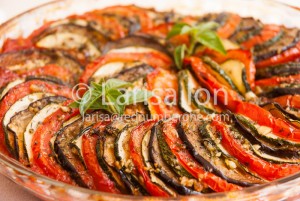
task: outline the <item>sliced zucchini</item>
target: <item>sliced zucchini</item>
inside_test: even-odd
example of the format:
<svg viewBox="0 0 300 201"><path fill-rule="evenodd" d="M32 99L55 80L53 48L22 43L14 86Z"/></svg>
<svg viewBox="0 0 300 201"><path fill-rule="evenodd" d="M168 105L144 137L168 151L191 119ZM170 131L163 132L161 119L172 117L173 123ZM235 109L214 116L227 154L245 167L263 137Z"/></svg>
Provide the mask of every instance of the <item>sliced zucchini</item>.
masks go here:
<svg viewBox="0 0 300 201"><path fill-rule="evenodd" d="M252 37L258 34L259 34L262 29L263 25L260 21L255 19L251 17L245 17L247 18L242 18L242 19L238 28L234 34L230 37L231 40L238 43L242 43Z"/></svg>
<svg viewBox="0 0 300 201"><path fill-rule="evenodd" d="M17 113L12 117L11 118L6 130L4 131L8 132L7 136L12 135L13 135L15 140L15 142L10 142L7 144L13 144L15 145L15 149L16 159L21 161L24 165L28 165L28 161L24 145L24 134L28 125L32 119L38 112L39 111L47 105L51 104L52 103L60 103L68 99L64 98L66 97L58 96L47 96L49 97L42 98L30 104L26 109L21 111ZM10 140L9 137L8 140Z"/></svg>
<svg viewBox="0 0 300 201"><path fill-rule="evenodd" d="M241 164L234 158L230 156L220 143L219 137L217 131L210 127L208 122L204 120L199 120L199 116L193 114L191 115L186 115L183 119L182 117L178 127L178 133L180 137L186 145L188 150L194 157L207 171L212 172L227 181L241 186L251 186L257 184L263 183L262 180L252 174Z"/></svg>
<svg viewBox="0 0 300 201"><path fill-rule="evenodd" d="M98 111L87 115L83 118L78 119L62 128L57 134L54 144L54 148L58 159L61 165L69 172L71 176L78 185L82 187L90 188L92 184L91 177L86 169L82 159L76 149L74 150L71 143L77 136L82 134L81 133L86 131L85 129L92 125L100 118L103 113L100 111Z"/></svg>
<svg viewBox="0 0 300 201"><path fill-rule="evenodd" d="M29 164L31 165L33 160L33 153L31 148L33 136L39 125L50 115L56 111L61 107L61 105L56 103L52 103L46 106L41 110L37 113L35 115L30 121L27 126L25 131L23 135L24 137L24 145L26 152L25 150L28 160Z"/></svg>
<svg viewBox="0 0 300 201"><path fill-rule="evenodd" d="M209 67L212 71L211 71L216 77L220 82L236 91L237 92L242 95L241 91L238 88L235 84L232 79L222 67L210 58L206 56L205 55L202 59Z"/></svg>
<svg viewBox="0 0 300 201"><path fill-rule="evenodd" d="M226 51L227 50L240 49L240 46L237 44L227 39L221 39L221 41Z"/></svg>
<svg viewBox="0 0 300 201"><path fill-rule="evenodd" d="M289 140L282 138L276 135L272 132L272 128L258 125L257 123L246 117L242 115L238 114L239 115L235 115L238 121L246 128L257 138L262 140L265 142L278 148L278 147L289 150L296 151L298 152L300 147L300 143L299 143Z"/></svg>
<svg viewBox="0 0 300 201"><path fill-rule="evenodd" d="M284 31L282 30L280 30L275 36L268 40L260 44L257 44L253 47L254 51L257 51L255 52L263 50L271 46L280 40L284 35Z"/></svg>
<svg viewBox="0 0 300 201"><path fill-rule="evenodd" d="M68 51L75 54L77 59L82 60L90 61L100 56L102 46L107 42L107 38L101 33L97 30L92 27L87 21L82 20L78 20L68 19L69 20L64 20L53 23L32 39L32 42L38 47L47 48L51 49L55 48Z"/></svg>
<svg viewBox="0 0 300 201"><path fill-rule="evenodd" d="M251 89L247 80L247 78L245 66L243 63L237 60L227 60L227 61L221 64L220 66L226 73L231 79L232 81L241 93L244 95L248 92L252 90Z"/></svg>
<svg viewBox="0 0 300 201"><path fill-rule="evenodd" d="M300 70L300 63L298 62L288 62L290 63L281 64L264 68L260 68L256 69L256 79L270 78L274 76L287 76L292 75L299 74Z"/></svg>
<svg viewBox="0 0 300 201"><path fill-rule="evenodd" d="M146 168L150 170L151 171L148 171L152 182L157 185L165 191L170 195L174 197L176 197L177 193L171 187L167 185L169 183L166 183L163 181L152 171L154 167L150 162L149 149L149 144L151 135L151 131L149 130L144 136L142 142L142 149L141 151L144 163Z"/></svg>
<svg viewBox="0 0 300 201"><path fill-rule="evenodd" d="M155 135L156 135L158 141L159 149L161 153L163 159L165 163L169 165L179 177L185 177L191 179L193 179L193 176L188 172L183 167L177 159L175 155L173 154L163 136L162 130L163 122L164 121L160 121L153 127L152 132L156 134L152 134Z"/></svg>
<svg viewBox="0 0 300 201"><path fill-rule="evenodd" d="M266 48L254 52L255 58L255 62L256 62L267 59L278 54L282 53L282 52L291 48L296 45L300 38L300 32L299 30L295 28L291 29L286 29L285 27L283 37L282 37L276 42L272 45Z"/></svg>
<svg viewBox="0 0 300 201"><path fill-rule="evenodd" d="M198 109L201 112L206 114L210 114L215 112L213 108L214 108L210 101L205 100L208 97L201 97L206 95L208 94L201 94L201 87L197 82L196 80L189 70L185 69L187 70L181 70L178 74L179 97L179 104L182 110L186 112L191 112ZM195 94L198 89L200 93ZM197 95L198 94L198 97L196 97Z"/></svg>
<svg viewBox="0 0 300 201"><path fill-rule="evenodd" d="M6 144L8 149L15 158L16 156L16 147L14 141L15 143L15 136L11 133L7 131L7 126L9 123L12 117L19 112L26 109L32 103L38 100L50 95L51 94L37 93L32 93L34 94L30 94L20 99L13 104L6 113L3 118L3 120L2 122L5 134L5 138Z"/></svg>
<svg viewBox="0 0 300 201"><path fill-rule="evenodd" d="M6 53L0 55L0 65L16 73L21 74L33 69L44 66L50 64L55 64L62 67L67 68L72 74L74 78L73 82L78 81L79 76L82 72L82 66L72 57L68 54L64 52L58 50L42 49L38 49L32 48L23 50L10 52Z"/></svg>
<svg viewBox="0 0 300 201"><path fill-rule="evenodd" d="M134 35L130 35L124 38L123 38L116 41L108 42L103 49L103 54L115 52L120 53L126 53L130 52L139 53L144 53L148 52L157 51L164 53L168 55L170 54L166 49L164 46L159 43L154 39L149 37Z"/></svg>
<svg viewBox="0 0 300 201"><path fill-rule="evenodd" d="M166 183L175 189L179 194L183 195L187 195L200 194L200 193L185 185L181 184L180 179L180 178L170 166L164 161L162 153L160 149L156 134L156 128L152 128L151 133L149 144L149 158L148 163L150 163L151 167L150 167L159 178Z"/></svg>

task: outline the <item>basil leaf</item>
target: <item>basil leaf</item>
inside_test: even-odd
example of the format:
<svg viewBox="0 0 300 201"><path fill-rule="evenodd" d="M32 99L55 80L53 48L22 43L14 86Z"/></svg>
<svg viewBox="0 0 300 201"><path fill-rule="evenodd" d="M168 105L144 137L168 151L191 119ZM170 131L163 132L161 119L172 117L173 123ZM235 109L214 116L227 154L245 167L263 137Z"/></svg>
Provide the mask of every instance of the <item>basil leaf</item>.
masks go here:
<svg viewBox="0 0 300 201"><path fill-rule="evenodd" d="M169 39L177 35L181 34L182 28L186 26L190 26L188 24L184 23L178 23L174 25L171 30L167 35L167 39Z"/></svg>
<svg viewBox="0 0 300 201"><path fill-rule="evenodd" d="M200 33L199 33L196 38L197 41L202 44L223 54L226 54L226 51L220 39L217 34L213 31L205 31Z"/></svg>
<svg viewBox="0 0 300 201"><path fill-rule="evenodd" d="M202 32L212 30L214 30L219 27L219 24L215 22L208 22L204 23L201 23L197 25L194 27L192 28L198 31L199 33Z"/></svg>
<svg viewBox="0 0 300 201"><path fill-rule="evenodd" d="M68 105L68 107L73 108L78 108L80 104L80 101L75 101L71 103Z"/></svg>
<svg viewBox="0 0 300 201"><path fill-rule="evenodd" d="M109 79L105 84L105 90L109 91L111 89L117 89L130 87L133 85L129 82L124 81L117 79Z"/></svg>
<svg viewBox="0 0 300 201"><path fill-rule="evenodd" d="M185 52L187 48L186 49L186 45L180 45L182 46L177 46L174 51L174 56L173 54L175 62L175 63L178 69L182 69L182 66L183 60L185 56Z"/></svg>
<svg viewBox="0 0 300 201"><path fill-rule="evenodd" d="M124 100L126 105L129 105L137 103L146 101L151 97L153 96L152 92L145 90L137 89L133 89L135 90L128 91L124 94L123 95Z"/></svg>
<svg viewBox="0 0 300 201"><path fill-rule="evenodd" d="M97 90L101 90L102 92L103 88L103 84L102 83L100 84L93 82L91 82L92 89L93 88Z"/></svg>
<svg viewBox="0 0 300 201"><path fill-rule="evenodd" d="M92 88L90 88L83 96L80 102L79 108L81 116L82 114L82 117L89 108L90 110L90 108L95 102L98 99L103 95L102 92L103 91L98 91Z"/></svg>
<svg viewBox="0 0 300 201"><path fill-rule="evenodd" d="M114 114L123 114L124 112L125 106L124 99L122 97L123 94L118 90L116 89L111 89L105 96L108 102L108 107L110 112Z"/></svg>

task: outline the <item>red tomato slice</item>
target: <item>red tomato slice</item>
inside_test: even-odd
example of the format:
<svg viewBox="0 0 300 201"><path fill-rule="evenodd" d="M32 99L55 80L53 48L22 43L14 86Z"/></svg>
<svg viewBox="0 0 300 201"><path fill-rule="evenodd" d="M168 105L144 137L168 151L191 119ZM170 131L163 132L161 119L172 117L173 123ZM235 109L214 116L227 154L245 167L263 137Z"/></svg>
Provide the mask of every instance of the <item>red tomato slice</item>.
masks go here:
<svg viewBox="0 0 300 201"><path fill-rule="evenodd" d="M25 39L21 37L16 39L11 39L9 38L5 40L1 50L1 53L5 53L11 51L16 51L26 49L32 47L33 45L29 39Z"/></svg>
<svg viewBox="0 0 300 201"><path fill-rule="evenodd" d="M99 14L106 14L104 13L118 15L125 18L137 18L141 25L141 28L142 30L147 29L151 27L153 27L153 22L151 18L148 14L146 9L141 8L131 5L127 6L115 6L107 7L103 9L94 11L92 12Z"/></svg>
<svg viewBox="0 0 300 201"><path fill-rule="evenodd" d="M295 46L283 52L282 53L272 57L265 60L259 61L256 65L257 68L262 68L270 66L284 63L296 60L296 59L300 58L300 42L298 42Z"/></svg>
<svg viewBox="0 0 300 201"><path fill-rule="evenodd" d="M178 105L178 84L177 77L175 73L171 71L158 68L158 69L147 75L147 89L153 92L155 94L148 100L148 105L152 118L159 119L168 118L176 114L182 114L182 112L177 105Z"/></svg>
<svg viewBox="0 0 300 201"><path fill-rule="evenodd" d="M0 67L0 89L5 86L10 82L18 78L18 75L11 71L3 67Z"/></svg>
<svg viewBox="0 0 300 201"><path fill-rule="evenodd" d="M140 175L143 177L146 188L149 193L154 196L158 196L169 197L169 194L163 190L158 186L152 182L147 170L146 171L142 156L141 149L142 141L145 134L153 127L156 122L155 120L149 120L142 123L135 128L131 131L130 146L131 157L135 166L137 169Z"/></svg>
<svg viewBox="0 0 300 201"><path fill-rule="evenodd" d="M107 174L103 171L98 162L96 150L97 139L98 141L99 137L99 136L95 134L89 133L82 136L82 148L83 158L85 162L87 169L89 173L92 177L97 190L105 192L116 193L114 194L119 194L121 193L116 187L113 181L110 180ZM91 130L91 131L96 130L100 132L103 132L106 125L110 123L110 121L102 121L96 124L95 124Z"/></svg>
<svg viewBox="0 0 300 201"><path fill-rule="evenodd" d="M71 178L68 172L64 169L60 165L53 156L53 151L49 145L51 139L59 130L64 122L73 117L79 114L79 112L77 109L66 112L60 109L55 112L46 118L38 127L36 131L33 136L32 142L33 162L33 167L37 166L43 170L43 175L47 176L56 180L75 185L75 182ZM64 106L69 104L73 101L65 101Z"/></svg>
<svg viewBox="0 0 300 201"><path fill-rule="evenodd" d="M31 93L38 92L52 93L58 95L64 96L68 98L72 98L72 91L73 90L68 87L54 84L52 84L38 80L33 80L18 85L9 91L6 95L2 100L0 104L0 122L3 122L2 121L5 114L11 106L12 105L18 100ZM3 126L2 123L0 123L0 151L6 155L10 155L6 147L5 143Z"/></svg>
<svg viewBox="0 0 300 201"><path fill-rule="evenodd" d="M250 152L245 150L230 132L230 131L223 122L213 120L212 123L220 133L222 137L220 138L222 144L225 148L232 156L236 157L239 161L245 165L251 170L255 172L262 177L268 180L273 180L288 176L292 174L300 171L300 165L284 164L274 164L264 160L254 155Z"/></svg>
<svg viewBox="0 0 300 201"><path fill-rule="evenodd" d="M291 107L289 108L293 108L300 109L300 95L296 95L298 94L294 95L287 95L274 98L273 100L279 104L284 108Z"/></svg>
<svg viewBox="0 0 300 201"><path fill-rule="evenodd" d="M125 62L140 61L146 63L155 68L160 67L165 68L167 69L171 67L172 63L172 61L170 57L165 54L155 51L147 53L110 53L99 58L87 66L80 79L80 82L85 83L87 83L89 78L93 75L94 72L103 65L110 62L118 62L116 61Z"/></svg>
<svg viewBox="0 0 300 201"><path fill-rule="evenodd" d="M262 126L270 127L275 135L282 137L288 140L291 140L296 142L300 142L300 129L298 129L294 127L285 121L281 119L275 117L268 111L256 105L250 103L244 102L239 102L236 107L235 113L241 114L249 118L258 124Z"/></svg>
<svg viewBox="0 0 300 201"><path fill-rule="evenodd" d="M203 183L207 185L213 190L217 192L222 192L229 191L240 190L243 188L242 187L229 183L221 178L215 175L210 172L206 172L203 168L190 154L187 149L182 149L184 146L183 142L180 139L176 130L176 127L179 120L177 119L173 119L163 124L163 134L167 143L170 148L172 152L177 158L182 166L193 176L198 179L200 179Z"/></svg>
<svg viewBox="0 0 300 201"><path fill-rule="evenodd" d="M300 74L296 75L292 75L284 77L277 76L265 79L257 80L255 83L255 85L263 87L276 86L277 86L284 83L291 84L293 84L300 83Z"/></svg>
<svg viewBox="0 0 300 201"><path fill-rule="evenodd" d="M248 50L236 49L238 50L228 50L226 54L224 55L214 50L207 48L206 49L204 52L201 52L201 55L207 55L209 56L218 63L222 63L230 59L238 60L244 64L246 69L247 80L251 88L254 89L255 85L255 76L256 70L255 65L253 61L252 53Z"/></svg>
<svg viewBox="0 0 300 201"><path fill-rule="evenodd" d="M242 101L241 100L241 98L238 93L233 90L222 84L211 74L209 72L200 58L195 57L185 58L184 62L186 65L190 64L192 69L194 72L200 83L206 87L210 92L212 94L217 95L218 101L219 101L226 107L231 110L234 110L236 106L236 102Z"/></svg>
<svg viewBox="0 0 300 201"><path fill-rule="evenodd" d="M256 45L259 44L263 43L271 39L277 35L281 30L281 27L277 25L269 24L266 25L265 24L260 34L256 35L252 37L248 40L242 43L242 46L246 48L246 49L250 49Z"/></svg>
<svg viewBox="0 0 300 201"><path fill-rule="evenodd" d="M239 25L241 21L241 17L239 15L235 14L230 14L229 18L224 25L217 30L217 34L222 38L229 38L235 32Z"/></svg>

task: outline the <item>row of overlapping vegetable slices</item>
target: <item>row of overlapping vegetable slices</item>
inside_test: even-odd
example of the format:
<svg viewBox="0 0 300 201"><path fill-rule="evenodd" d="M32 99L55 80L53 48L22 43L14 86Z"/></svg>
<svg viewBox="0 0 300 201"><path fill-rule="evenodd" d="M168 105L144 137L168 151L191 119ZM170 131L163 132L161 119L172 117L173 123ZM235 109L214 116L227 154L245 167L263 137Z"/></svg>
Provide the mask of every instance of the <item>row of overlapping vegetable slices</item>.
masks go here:
<svg viewBox="0 0 300 201"><path fill-rule="evenodd" d="M2 153L10 155L32 170L62 182L107 192L139 195L172 196L236 190L274 180L298 172L300 159L299 90L300 45L298 29L266 24L252 18L243 18L232 13L209 14L200 17L182 16L172 12L162 13L133 6L116 6L90 12L83 15L75 15L65 19L47 23L27 38L8 39L3 46L0 58L0 81L1 93L0 116L0 149ZM174 89L177 93L178 104L155 104L157 97L150 98L147 105L141 104L128 106L125 112L126 116L115 118L103 118L106 114L102 111L95 111L81 118L77 109L67 107L72 101L72 87L79 82L85 83L96 82L103 78L115 78L134 83L135 86L150 90L161 88L159 95L162 100L169 95L168 89ZM216 21L219 25L217 31L227 50L227 54L223 55L207 48L200 48L195 56L184 59L184 70L177 71L170 56L175 46L183 42L184 37L178 36L166 41L166 35L176 21L195 24L205 21ZM204 104L187 100L187 94L201 88L207 88L218 100L218 105L214 105L212 99ZM205 99L207 95L203 91L199 94L193 94ZM145 115L150 113L153 118L147 119ZM207 114L214 114L214 118L208 118ZM221 119L225 113L228 119ZM171 118L159 120L162 116Z"/></svg>

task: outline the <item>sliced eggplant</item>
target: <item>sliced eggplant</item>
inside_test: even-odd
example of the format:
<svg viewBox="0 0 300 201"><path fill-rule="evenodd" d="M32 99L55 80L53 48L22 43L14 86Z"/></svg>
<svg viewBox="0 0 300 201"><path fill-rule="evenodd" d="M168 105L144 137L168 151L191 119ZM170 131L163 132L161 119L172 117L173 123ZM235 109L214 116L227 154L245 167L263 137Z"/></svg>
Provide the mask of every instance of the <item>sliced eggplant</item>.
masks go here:
<svg viewBox="0 0 300 201"><path fill-rule="evenodd" d="M25 131L23 135L24 139L23 138L25 150L29 165L31 165L33 160L33 153L31 148L33 141L32 143L33 136L39 125L50 115L58 110L61 106L61 105L56 103L52 103L46 106L34 115L34 116L30 121L26 127Z"/></svg>
<svg viewBox="0 0 300 201"><path fill-rule="evenodd" d="M73 82L76 82L78 80L79 76L82 72L82 66L72 57L68 54L64 52L56 50L40 49L33 48L29 49L22 50L5 53L0 55L0 66L3 66L10 70L19 74L25 73L30 70L50 64L55 64L62 67L67 68L72 74L74 78Z"/></svg>
<svg viewBox="0 0 300 201"><path fill-rule="evenodd" d="M154 70L154 68L146 64L143 63L134 67L125 69L120 72L116 75L113 76L114 78L129 82L133 82L141 78L143 78L145 77Z"/></svg>
<svg viewBox="0 0 300 201"><path fill-rule="evenodd" d="M88 21L75 19L68 19L55 22L45 29L40 33L32 38L32 42L38 47L47 48L51 49L55 48L68 51L74 54L77 59L80 60L90 61L100 56L102 46L107 42L107 38L101 33L97 30L92 27Z"/></svg>
<svg viewBox="0 0 300 201"><path fill-rule="evenodd" d="M284 34L281 39L280 39L272 45L266 48L254 52L255 58L255 62L256 62L267 59L278 54L279 54L288 49L294 47L299 40L300 38L300 32L298 29L294 28L292 29L284 29Z"/></svg>
<svg viewBox="0 0 300 201"><path fill-rule="evenodd" d="M273 98L286 95L291 95L300 94L300 85L296 83L294 84L292 84L283 83L279 85L274 87L275 86L267 87L269 86L261 87L257 87L257 92L258 96L270 98Z"/></svg>
<svg viewBox="0 0 300 201"><path fill-rule="evenodd" d="M148 37L141 36L135 35L131 35L116 41L110 42L106 44L103 50L103 54L114 52L116 52L121 53L119 52L125 53L129 52L140 53L146 52L157 51L170 55L170 54L167 50L166 52L166 47L165 47L152 38Z"/></svg>
<svg viewBox="0 0 300 201"><path fill-rule="evenodd" d="M264 68L260 68L256 69L256 79L270 78L274 76L286 76L298 74L300 73L300 63L298 62L288 62L290 63L281 64Z"/></svg>
<svg viewBox="0 0 300 201"><path fill-rule="evenodd" d="M114 144L114 149L117 167L121 173L121 174L125 176L132 185L139 189L139 190L143 195L148 194L146 190L143 181L139 180L139 175L137 174L131 158L130 157L130 153L129 142L131 134L132 129L144 119L140 119L140 121L136 120L135 124L130 125L126 125L122 130L122 131L117 134Z"/></svg>
<svg viewBox="0 0 300 201"><path fill-rule="evenodd" d="M210 127L208 122L199 120L199 116L191 114L192 115L186 115L180 122L177 129L179 135L184 142L187 146L187 148L194 157L207 171L212 172L217 175L231 183L233 183L242 186L251 186L257 184L263 183L261 179L257 177L252 174L241 164L234 158L229 155L225 149L221 146L220 141L220 136L218 136L217 131Z"/></svg>
<svg viewBox="0 0 300 201"><path fill-rule="evenodd" d="M120 118L122 117L116 119L110 124L106 126L105 131L105 135L100 138L97 144L97 155L98 161L103 170L108 174L111 180L115 182L116 186L123 192L128 192L134 195L143 195L147 193L138 182L134 177L130 177L129 173L125 174L119 161L117 161L115 154L115 142L117 137L124 128L130 126L136 125L140 120L141 116L137 115L129 118L125 116L126 117Z"/></svg>
<svg viewBox="0 0 300 201"><path fill-rule="evenodd" d="M26 109L32 103L40 99L50 95L51 94L38 93L34 93L26 96L15 102L9 109L4 116L2 122L5 134L5 139L8 150L10 151L12 155L16 157L17 153L16 155L15 139L15 136L11 133L7 131L7 126L9 123L12 117L19 112Z"/></svg>
<svg viewBox="0 0 300 201"><path fill-rule="evenodd" d="M9 136L13 135L15 140L15 142L10 142L7 144L14 144L15 146L15 154L16 159L21 161L24 165L29 165L27 156L26 151L24 145L24 134L28 125L34 116L43 108L47 105L51 104L52 103L60 103L68 99L64 98L66 97L58 96L47 96L49 97L42 98L30 104L26 109L16 113L13 117L11 117L10 121L7 126L6 132L8 132L7 135ZM10 140L10 138L7 139Z"/></svg>
<svg viewBox="0 0 300 201"><path fill-rule="evenodd" d="M251 17L245 17L247 18L242 18L242 19L238 28L234 34L230 37L231 40L238 43L242 43L252 37L258 34L259 34L262 29L263 25L260 21L255 19Z"/></svg>
<svg viewBox="0 0 300 201"><path fill-rule="evenodd" d="M180 178L173 170L164 160L159 145L156 134L156 128L152 128L151 133L151 135L149 141L149 158L148 163L151 163L151 167L155 174L163 181L175 189L179 194L184 195L191 195L200 194L200 193L185 185L181 184L180 179Z"/></svg>
<svg viewBox="0 0 300 201"><path fill-rule="evenodd" d="M246 70L245 65L241 62L237 60L228 60L223 63L220 66L227 74L231 79L232 81L241 93L244 95L248 92L251 92L251 88L247 80Z"/></svg>
<svg viewBox="0 0 300 201"><path fill-rule="evenodd" d="M227 73L221 66L210 58L206 56L205 55L202 59L207 65L211 70L211 71L213 74L220 82L236 91L240 94L242 95L242 93L241 92L233 81L231 77Z"/></svg>
<svg viewBox="0 0 300 201"><path fill-rule="evenodd" d="M223 26L226 22L229 17L230 17L230 13L226 12L222 12L220 13L209 13L203 16L199 19L199 22L206 22L213 21L219 24L219 26Z"/></svg>
<svg viewBox="0 0 300 201"><path fill-rule="evenodd" d="M204 93L202 93L201 86L199 85L194 77L189 70L186 69L179 72L178 75L179 97L179 104L182 110L186 112L191 112L198 109L201 113L210 114L215 112L213 106L210 101L207 101L207 97L203 97L208 95Z"/></svg>
<svg viewBox="0 0 300 201"><path fill-rule="evenodd" d="M118 75L121 72L126 69L134 68L135 67L140 66L143 64L140 62L109 62L111 63L107 63L102 66L100 66L96 72L90 77L89 82L93 81L98 83L98 82L102 80L102 79L111 78Z"/></svg>
<svg viewBox="0 0 300 201"><path fill-rule="evenodd" d="M94 124L97 120L102 118L103 113L100 111L98 111L87 115L83 118L81 118L69 124L61 129L57 134L54 144L54 148L61 165L69 172L71 176L78 185L84 187L89 188L93 185L91 177L88 173L83 162L79 156L77 150L74 151L72 144L72 140L76 139L76 136L81 135L81 133L86 131L85 129Z"/></svg>

